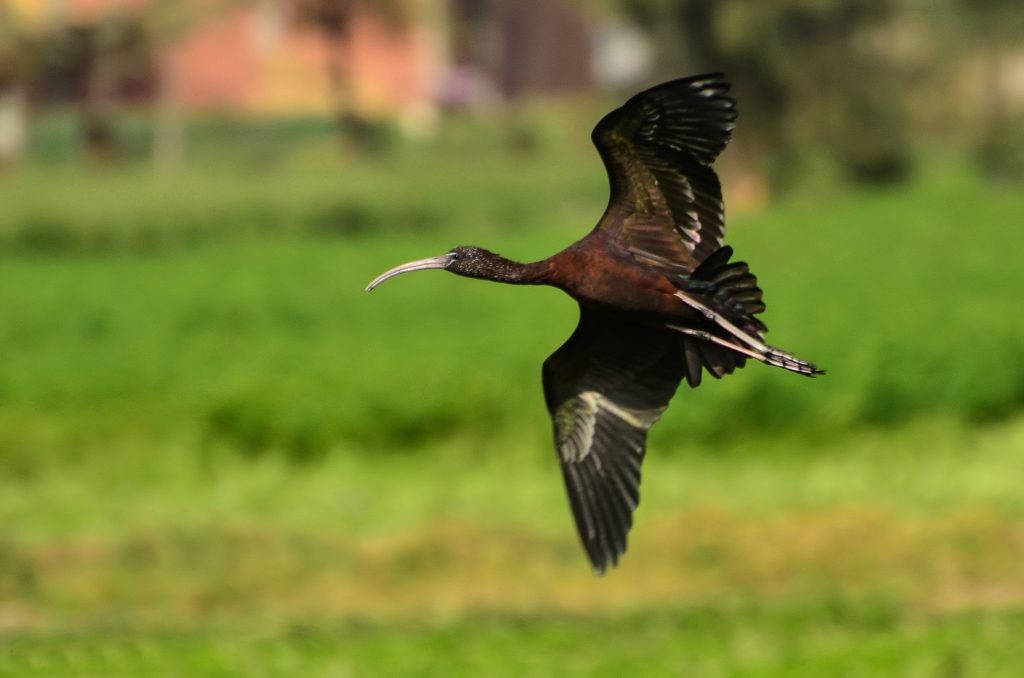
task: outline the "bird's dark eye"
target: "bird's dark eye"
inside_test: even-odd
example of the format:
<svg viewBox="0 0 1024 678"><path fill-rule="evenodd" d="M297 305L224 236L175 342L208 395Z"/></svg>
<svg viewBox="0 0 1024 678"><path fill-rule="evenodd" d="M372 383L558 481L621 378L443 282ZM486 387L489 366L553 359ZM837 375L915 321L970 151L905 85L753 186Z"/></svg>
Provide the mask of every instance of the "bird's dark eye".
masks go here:
<svg viewBox="0 0 1024 678"><path fill-rule="evenodd" d="M450 258L453 260L457 260L460 258L460 254L457 252L454 252L450 253Z"/></svg>

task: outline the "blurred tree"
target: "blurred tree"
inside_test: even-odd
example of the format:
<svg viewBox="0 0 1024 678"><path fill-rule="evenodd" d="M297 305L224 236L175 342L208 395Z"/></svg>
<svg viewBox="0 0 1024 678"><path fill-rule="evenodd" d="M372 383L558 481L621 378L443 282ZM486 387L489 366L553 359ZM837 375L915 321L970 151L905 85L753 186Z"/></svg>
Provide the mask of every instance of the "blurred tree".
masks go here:
<svg viewBox="0 0 1024 678"><path fill-rule="evenodd" d="M980 130L976 143L977 157L984 171L991 176L1006 179L1018 179L1024 176L1024 112L1013 108L1007 84L1013 76L1010 70L1010 56L1024 47L1024 13L1018 0L948 0L945 28L952 53L964 58L973 53L980 59L982 72L978 103L981 107Z"/></svg>
<svg viewBox="0 0 1024 678"><path fill-rule="evenodd" d="M152 0L145 6L144 21L151 39L155 55L158 84L154 130L154 161L158 171L176 168L183 163L185 150L185 127L180 95L180 85L181 75L175 46L196 27L240 5L251 3L256 0Z"/></svg>
<svg viewBox="0 0 1024 678"><path fill-rule="evenodd" d="M618 0L621 10L650 30L659 51L662 75L677 75L685 63L685 70L725 70L743 98L743 144L770 162L766 169L776 186L785 185L805 149L824 148L855 179L863 181L890 181L904 177L910 169L911 139L904 92L916 64L892 48L893 32L915 28L898 24L914 0L780 0L769 3L758 0Z"/></svg>
<svg viewBox="0 0 1024 678"><path fill-rule="evenodd" d="M91 157L103 160L109 159L117 153L117 143L114 127L114 116L118 99L125 94L126 84L134 80L144 79L151 69L149 45L139 20L127 14L115 13L104 17L87 31L80 34L85 43L83 50L85 77L85 90L82 95L81 116L81 132L84 146Z"/></svg>
<svg viewBox="0 0 1024 678"><path fill-rule="evenodd" d="M396 29L402 29L412 21L417 9L413 0L292 0L294 10L299 21L318 30L323 37L330 57L327 62L328 78L332 90L337 128L343 144L358 146L372 135L372 125L353 110L353 81L350 50L352 26L358 12L367 12L385 20Z"/></svg>
<svg viewBox="0 0 1024 678"><path fill-rule="evenodd" d="M0 169L14 163L22 153L25 135L24 128L25 121L24 106L25 96L19 57L23 50L20 37L16 31L13 16L5 4L0 4Z"/></svg>
<svg viewBox="0 0 1024 678"><path fill-rule="evenodd" d="M42 59L43 51L40 47L40 41L25 27L19 22L18 17L4 0L0 0L0 169L15 163L22 156L27 140L27 125L29 84Z"/></svg>
<svg viewBox="0 0 1024 678"><path fill-rule="evenodd" d="M109 15L90 25L69 25L57 19L58 15L40 10L13 12L7 2L0 0L0 158L17 155L27 136L27 111L29 102L74 101L78 103L79 127L84 148L93 157L111 157L115 144L112 120L115 100L125 82L140 74L135 68L147 50L139 22L126 15Z"/></svg>

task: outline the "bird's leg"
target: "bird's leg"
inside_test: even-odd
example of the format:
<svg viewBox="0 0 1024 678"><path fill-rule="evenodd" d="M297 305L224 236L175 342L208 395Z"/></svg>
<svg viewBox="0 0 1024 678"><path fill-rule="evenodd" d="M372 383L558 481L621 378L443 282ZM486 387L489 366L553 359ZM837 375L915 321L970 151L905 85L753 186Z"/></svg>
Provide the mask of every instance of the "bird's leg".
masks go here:
<svg viewBox="0 0 1024 678"><path fill-rule="evenodd" d="M717 344L757 360L767 362L764 355L746 347L728 341L722 338L705 331L668 324L668 328L704 341Z"/></svg>
<svg viewBox="0 0 1024 678"><path fill-rule="evenodd" d="M773 347L768 346L726 319L720 314L681 291L674 295L692 308L696 310L709 320L717 324L741 341L757 351L763 353L769 353L774 351Z"/></svg>
<svg viewBox="0 0 1024 678"><path fill-rule="evenodd" d="M789 354L769 346L765 352L759 352L732 342L705 331L668 324L668 328L704 341L714 343L769 365L779 367L802 374L812 376L823 373L814 365Z"/></svg>

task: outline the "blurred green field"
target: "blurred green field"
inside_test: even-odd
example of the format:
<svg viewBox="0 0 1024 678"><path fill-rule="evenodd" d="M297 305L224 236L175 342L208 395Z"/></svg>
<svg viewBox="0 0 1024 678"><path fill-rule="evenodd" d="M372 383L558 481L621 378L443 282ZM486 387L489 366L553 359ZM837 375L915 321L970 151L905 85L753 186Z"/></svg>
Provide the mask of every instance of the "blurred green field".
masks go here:
<svg viewBox="0 0 1024 678"><path fill-rule="evenodd" d="M589 230L604 206L606 185L598 159L567 117L536 148L496 137L480 150L478 131L454 127L428 148L408 147L362 162L337 163L333 149L314 148L247 175L209 162L173 177L37 164L0 180L0 547L0 673L137 670L197 675L284 675L487 674L664 675L1020 675L1024 595L1024 501L1018 487L1024 472L1024 272L1014 258L1024 247L1024 194L984 184L959 164L937 161L911 186L858 192L818 185L766 210L731 216L729 240L766 289L769 340L830 370L814 382L754 364L728 379L681 391L651 439L637 524L624 564L603 580L590 576L572 530L540 391L540 363L575 326L575 305L555 290L490 285L433 272L402 278L366 295L365 282L395 263L474 243L519 259L543 258Z"/></svg>
<svg viewBox="0 0 1024 678"><path fill-rule="evenodd" d="M86 674L223 676L228 675L292 676L297 675L401 675L500 676L553 675L592 676L650 675L655 676L693 676L954 675L1015 676L1023 660L1018 640L1024 627L1020 613L997 619L971 613L940 620L901 620L897 611L877 606L852 607L824 604L819 607L769 609L741 608L724 615L718 608L635 614L615 618L583 617L496 619L488 615L429 628L413 626L386 627L362 624L310 628L299 626L276 635L253 633L230 636L216 630L189 634L159 634L141 641L132 637L94 635L65 638L60 651L31 640L12 643L6 664L0 656L1 675ZM807 625L808 618L819 620L814 626Z"/></svg>
<svg viewBox="0 0 1024 678"><path fill-rule="evenodd" d="M453 435L546 428L539 392L539 363L572 331L575 305L554 290L511 288L431 274L400 280L368 296L361 289L378 271L402 260L435 254L463 242L476 242L523 259L542 258L587 230L602 208L604 186L599 170L580 175L564 164L476 175L396 164L363 169L356 190L367 202L365 234L311 234L301 216L347 200L334 175L227 182L224 195L216 173L165 184L116 176L86 177L49 202L34 176L4 184L5 230L30 243L46 210L64 213L53 224L70 223L80 204L87 234L103 223L112 228L105 250L11 248L0 271L0 300L6 321L0 329L0 350L11 358L0 367L0 465L33 467L51 456L132 437L224 443L253 454L280 452L297 459L321 456L338 444L393 451ZM1007 257L1024 245L1018 224L1024 197L949 174L903 190L796 200L767 212L734 218L729 239L758 274L767 292L770 341L826 366L834 377L811 383L759 368L684 397L687 406L672 408L659 430L667 440L715 440L767 430L839 436L849 427L898 424L919 415L953 416L971 424L1006 418L1024 406L1024 317L1014 311L1024 290L1024 272ZM190 245L171 226L190 212L220 234ZM285 221L255 233L244 206L262 200ZM130 250L157 211L167 228L152 251ZM404 231L402 214L432 205L437 214L427 232ZM154 206L147 190L164 195Z"/></svg>

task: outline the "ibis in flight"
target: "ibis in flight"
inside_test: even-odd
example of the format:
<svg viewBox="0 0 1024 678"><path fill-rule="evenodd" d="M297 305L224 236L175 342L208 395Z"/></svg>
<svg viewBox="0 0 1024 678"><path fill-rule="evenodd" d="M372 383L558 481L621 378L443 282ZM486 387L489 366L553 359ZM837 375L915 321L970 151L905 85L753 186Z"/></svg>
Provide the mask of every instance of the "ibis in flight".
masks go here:
<svg viewBox="0 0 1024 678"><path fill-rule="evenodd" d="M705 371L716 379L731 373L752 359L810 377L822 373L816 366L764 342L765 324L755 317L766 309L761 290L746 263L732 261L732 248L723 244L725 222L720 183L711 165L729 142L736 117L735 101L728 96L729 85L719 73L672 80L637 94L599 121L591 136L610 177L610 203L592 232L554 256L532 263L518 263L479 247L459 246L440 256L406 263L386 271L368 285L367 292L398 274L427 269L443 269L461 276L512 284L554 286L577 300L581 312L575 332L543 364L542 376L545 401L553 423L555 445L580 539L595 572L602 573L624 553L639 495L640 474L648 430L659 420L682 380L697 388Z"/></svg>

